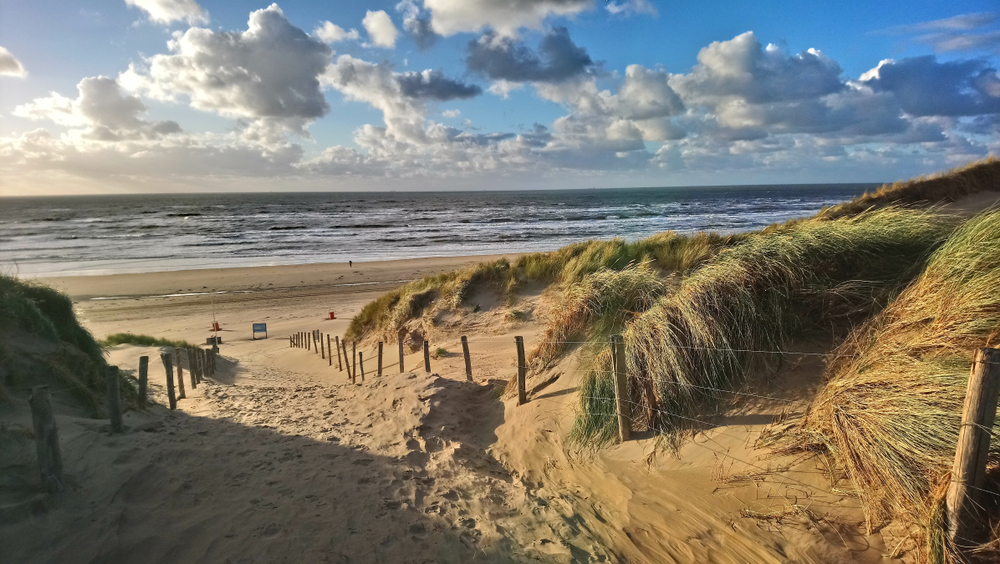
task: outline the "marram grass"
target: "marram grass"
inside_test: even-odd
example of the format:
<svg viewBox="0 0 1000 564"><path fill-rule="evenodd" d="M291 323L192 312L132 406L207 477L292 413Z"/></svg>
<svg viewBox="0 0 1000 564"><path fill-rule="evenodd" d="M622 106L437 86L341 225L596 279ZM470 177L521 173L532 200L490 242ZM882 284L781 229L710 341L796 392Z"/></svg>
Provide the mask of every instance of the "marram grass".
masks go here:
<svg viewBox="0 0 1000 564"><path fill-rule="evenodd" d="M747 351L778 351L808 330L869 315L889 301L890 297L917 274L929 254L951 233L957 219L931 211L889 207L834 221L811 220L753 235L737 245L724 250L685 279L677 290L660 298L653 307L635 318L624 331L626 363L634 398L644 405L648 426L667 434L689 426L691 420L715 413L730 396L723 391L737 391L752 383L753 377L779 360L777 355ZM583 399L578 415L575 436L584 443L599 442L614 434L605 427L615 423L604 416L611 398L597 402L590 396ZM598 355L590 379L610 378L610 355ZM604 387L587 381L581 389Z"/></svg>
<svg viewBox="0 0 1000 564"><path fill-rule="evenodd" d="M954 457L968 377L975 349L1000 342L1000 210L982 213L963 224L929 260L925 271L882 312L860 327L831 355L826 376L829 382L816 398L801 428L789 437L792 442L824 447L836 457L860 493L870 530L894 518L928 527L928 539L940 538L940 519L933 518L940 503L940 484L947 480ZM931 560L944 559L942 542L928 542ZM999 463L996 440L991 447L991 464Z"/></svg>

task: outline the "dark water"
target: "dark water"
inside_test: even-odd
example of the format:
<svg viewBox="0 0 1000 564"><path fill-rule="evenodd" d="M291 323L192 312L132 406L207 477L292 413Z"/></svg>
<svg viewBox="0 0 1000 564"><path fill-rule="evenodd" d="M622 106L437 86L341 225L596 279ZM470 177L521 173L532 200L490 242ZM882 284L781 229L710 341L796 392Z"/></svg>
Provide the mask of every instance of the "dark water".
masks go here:
<svg viewBox="0 0 1000 564"><path fill-rule="evenodd" d="M550 250L581 240L623 237L632 241L667 229L685 233L709 229L725 233L757 229L775 222L816 213L822 206L848 200L875 185L845 184L837 185L809 185L437 193L277 193L145 195L0 199L0 269L23 275L53 275L159 271L198 268L357 261Z"/></svg>

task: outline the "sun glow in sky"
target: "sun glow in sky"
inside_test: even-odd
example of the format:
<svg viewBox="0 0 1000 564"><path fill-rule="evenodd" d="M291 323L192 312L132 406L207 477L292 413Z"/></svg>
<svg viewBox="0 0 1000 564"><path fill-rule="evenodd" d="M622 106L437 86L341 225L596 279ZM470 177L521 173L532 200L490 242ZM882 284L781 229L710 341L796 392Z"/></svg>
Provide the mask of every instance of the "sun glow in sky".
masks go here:
<svg viewBox="0 0 1000 564"><path fill-rule="evenodd" d="M931 172L1000 152L1000 15L993 0L845 0L840 2L597 0L429 0L254 3L216 0L99 0L82 4L51 0L5 0L0 7L0 195L279 190L449 190L883 181Z"/></svg>

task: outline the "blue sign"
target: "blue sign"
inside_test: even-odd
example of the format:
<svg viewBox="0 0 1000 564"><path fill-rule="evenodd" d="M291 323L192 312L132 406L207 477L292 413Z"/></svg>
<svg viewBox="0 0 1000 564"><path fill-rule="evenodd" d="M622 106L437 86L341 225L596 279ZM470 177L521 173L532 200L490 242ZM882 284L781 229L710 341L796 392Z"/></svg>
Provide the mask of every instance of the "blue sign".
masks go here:
<svg viewBox="0 0 1000 564"><path fill-rule="evenodd" d="M265 332L265 334L267 330L266 326L266 323L253 323L253 331L254 333L261 332Z"/></svg>

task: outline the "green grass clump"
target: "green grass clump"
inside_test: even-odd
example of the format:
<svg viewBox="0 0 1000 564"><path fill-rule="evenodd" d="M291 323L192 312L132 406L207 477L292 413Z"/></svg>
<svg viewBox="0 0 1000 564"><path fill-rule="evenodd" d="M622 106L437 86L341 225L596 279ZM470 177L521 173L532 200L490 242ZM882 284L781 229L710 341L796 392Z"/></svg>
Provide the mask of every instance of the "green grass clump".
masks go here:
<svg viewBox="0 0 1000 564"><path fill-rule="evenodd" d="M716 412L729 395L717 390L737 391L749 384L753 375L777 362L778 355L748 351L778 351L805 331L866 316L885 304L894 293L919 272L927 256L950 234L957 220L931 211L886 208L834 221L810 220L789 228L751 235L741 243L722 252L684 280L676 292L663 296L650 309L630 323L624 333L626 363L632 389L640 391L650 427L668 434L690 425L690 421ZM598 420L592 421L593 400L584 399L577 426L582 441L598 441L610 431L597 432ZM591 377L611 372L610 355L599 357Z"/></svg>
<svg viewBox="0 0 1000 564"><path fill-rule="evenodd" d="M106 364L101 346L77 320L70 299L56 290L36 283L24 281L11 276L0 275L0 399L11 399L14 390L24 391L35 385L48 385L65 390L92 414L99 415L103 409ZM32 336L46 345L39 347L26 342L24 336ZM124 394L128 392L127 383L123 383Z"/></svg>
<svg viewBox="0 0 1000 564"><path fill-rule="evenodd" d="M859 491L870 531L895 518L927 527L929 539L942 537L933 518L953 462L970 367L976 348L997 344L1000 333L1000 211L987 211L969 220L929 259L925 271L884 310L855 331L843 344L831 353L826 376L828 383L817 397L798 432L793 432L789 442L805 448L821 447L835 456ZM932 560L940 561L945 557L941 543L928 542ZM996 440L991 447L990 464L1000 463Z"/></svg>
<svg viewBox="0 0 1000 564"><path fill-rule="evenodd" d="M121 344L130 344L140 346L155 347L193 348L193 346L184 340L173 340L153 337L146 335L138 335L130 333L118 333L107 336L101 343L105 346L109 347Z"/></svg>
<svg viewBox="0 0 1000 564"><path fill-rule="evenodd" d="M585 276L579 283L568 285L562 292L547 321L547 327L541 343L529 356L529 361L538 358L543 365L547 365L568 349L573 341L597 340L622 330L627 322L648 309L667 292L669 282L647 262L633 264L619 271L603 269Z"/></svg>

